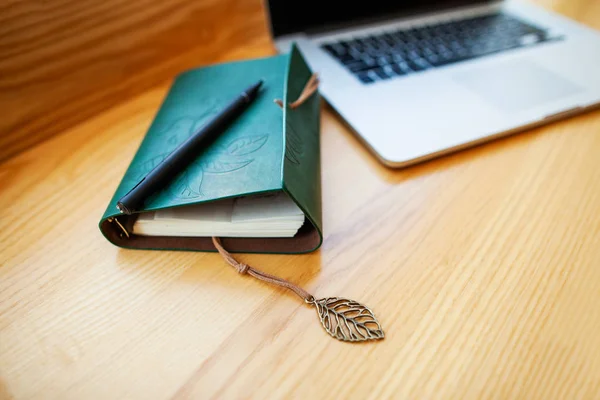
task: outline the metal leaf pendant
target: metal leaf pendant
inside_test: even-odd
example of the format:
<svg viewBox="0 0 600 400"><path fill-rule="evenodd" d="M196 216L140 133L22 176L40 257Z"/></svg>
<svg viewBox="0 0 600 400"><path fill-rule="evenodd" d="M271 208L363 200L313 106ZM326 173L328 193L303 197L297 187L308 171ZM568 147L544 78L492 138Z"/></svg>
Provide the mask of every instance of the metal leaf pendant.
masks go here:
<svg viewBox="0 0 600 400"><path fill-rule="evenodd" d="M383 339L384 333L379 323L371 310L365 306L355 301L347 299L335 297L330 297L316 300L312 298L306 302L314 305L318 315L325 330L333 337L339 340L353 342Z"/></svg>

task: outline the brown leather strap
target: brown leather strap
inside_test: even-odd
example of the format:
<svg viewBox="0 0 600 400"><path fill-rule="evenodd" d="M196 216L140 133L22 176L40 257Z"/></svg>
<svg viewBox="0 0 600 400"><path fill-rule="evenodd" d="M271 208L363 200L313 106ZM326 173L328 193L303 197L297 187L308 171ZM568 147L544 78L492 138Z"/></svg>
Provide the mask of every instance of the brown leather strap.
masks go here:
<svg viewBox="0 0 600 400"><path fill-rule="evenodd" d="M306 101L318 88L319 84L319 80L318 76L315 72L307 82L305 86L297 99L293 102L289 104L289 108L295 109ZM280 99L276 99L273 101L283 109L283 101Z"/></svg>
<svg viewBox="0 0 600 400"><path fill-rule="evenodd" d="M224 249L218 237L212 237L212 241L215 247L227 263L236 269L238 273L251 275L255 278L265 282L277 285L291 290L304 300L308 302L314 301L314 297L309 293L300 287L286 280L261 271L242 263L238 262L228 251ZM301 105L318 89L319 81L317 74L313 74L308 81L297 99L288 105L293 109ZM277 98L274 102L283 108L283 101Z"/></svg>
<svg viewBox="0 0 600 400"><path fill-rule="evenodd" d="M236 269L238 273L251 275L255 278L265 282L277 285L291 290L304 300L309 302L314 300L314 297L309 293L300 287L286 280L261 271L247 265L248 264L241 263L234 259L232 255L228 251L224 249L219 238L215 237L211 237L215 247L227 263Z"/></svg>

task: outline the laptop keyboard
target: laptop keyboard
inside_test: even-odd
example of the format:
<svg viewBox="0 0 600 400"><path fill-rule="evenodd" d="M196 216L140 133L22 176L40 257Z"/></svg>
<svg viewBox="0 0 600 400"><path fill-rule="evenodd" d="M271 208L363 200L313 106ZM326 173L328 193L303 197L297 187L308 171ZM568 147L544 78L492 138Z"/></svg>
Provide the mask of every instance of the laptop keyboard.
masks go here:
<svg viewBox="0 0 600 400"><path fill-rule="evenodd" d="M434 68L469 60L500 52L560 39L552 36L545 30L526 23L504 13L499 13L431 25L361 37L350 40L325 43L320 46L333 56L361 81L366 84L419 72Z"/></svg>

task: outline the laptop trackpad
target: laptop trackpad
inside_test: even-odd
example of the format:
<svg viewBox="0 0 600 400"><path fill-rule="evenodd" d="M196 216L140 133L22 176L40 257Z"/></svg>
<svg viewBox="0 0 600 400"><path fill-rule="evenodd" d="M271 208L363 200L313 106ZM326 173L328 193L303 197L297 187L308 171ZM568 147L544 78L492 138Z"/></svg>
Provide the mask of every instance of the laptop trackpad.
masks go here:
<svg viewBox="0 0 600 400"><path fill-rule="evenodd" d="M458 83L480 96L494 106L506 112L518 112L577 93L583 89L562 77L531 61L520 59L505 62L479 68L470 69L464 73L460 72L454 76Z"/></svg>

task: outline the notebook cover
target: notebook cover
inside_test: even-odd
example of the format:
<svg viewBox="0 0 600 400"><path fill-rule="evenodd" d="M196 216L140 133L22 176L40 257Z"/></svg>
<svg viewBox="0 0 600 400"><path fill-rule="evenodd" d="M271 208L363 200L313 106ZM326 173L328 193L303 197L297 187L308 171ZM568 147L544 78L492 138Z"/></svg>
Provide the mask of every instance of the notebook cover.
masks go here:
<svg viewBox="0 0 600 400"><path fill-rule="evenodd" d="M281 191L285 191L305 213L307 221L294 238L222 238L223 245L231 252L272 253L301 253L313 251L322 244L320 153L320 97L318 92L297 108L280 108L273 99L283 99L287 105L298 97L312 73L298 49L294 45L289 53L263 58L219 64L187 71L177 76L99 223L100 230L111 243L124 248L145 249L215 251L210 238L188 237L153 237L130 234L136 216L121 215L116 207L116 202L177 146L247 87L260 79L264 80L263 90L254 102L208 147L199 153L197 159L162 190L148 199L142 212L208 202L226 198Z"/></svg>

